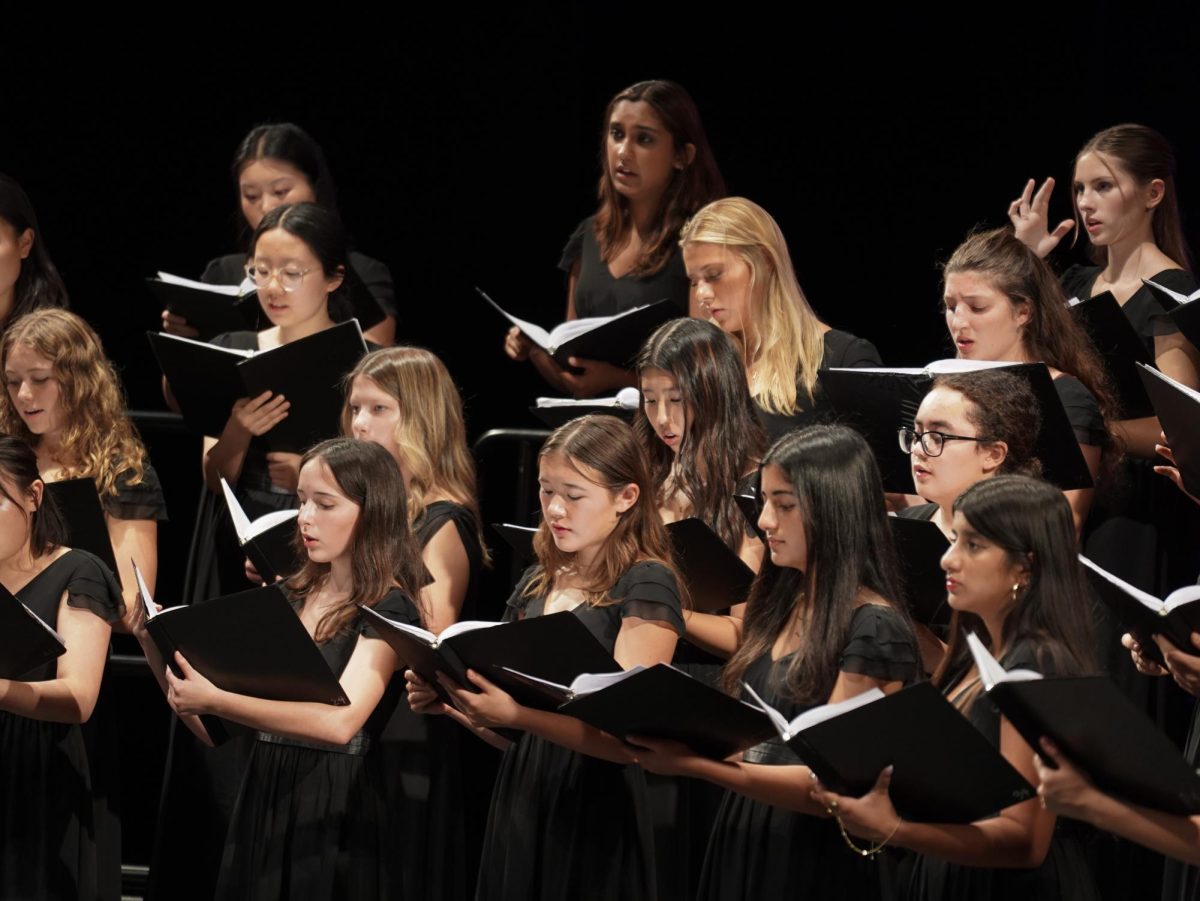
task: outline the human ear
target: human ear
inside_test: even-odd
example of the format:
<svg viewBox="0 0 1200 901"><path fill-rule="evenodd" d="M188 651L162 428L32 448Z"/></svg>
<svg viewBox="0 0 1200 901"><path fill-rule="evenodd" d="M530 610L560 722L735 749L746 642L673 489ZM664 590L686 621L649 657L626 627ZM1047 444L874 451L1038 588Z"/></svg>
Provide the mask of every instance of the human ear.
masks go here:
<svg viewBox="0 0 1200 901"><path fill-rule="evenodd" d="M40 478L31 483L26 496L25 508L27 512L31 514L37 511L40 507L42 502L44 489L44 483Z"/></svg>
<svg viewBox="0 0 1200 901"><path fill-rule="evenodd" d="M35 238L35 234L32 228L26 228L18 237L17 243L21 260L27 259L32 249Z"/></svg>
<svg viewBox="0 0 1200 901"><path fill-rule="evenodd" d="M1165 196L1165 183L1163 179L1152 179L1145 188L1146 193L1145 197L1146 209L1151 210L1160 204Z"/></svg>
<svg viewBox="0 0 1200 901"><path fill-rule="evenodd" d="M1014 313L1018 326L1024 326L1028 324L1032 317L1031 305L1029 301L1023 298L1013 300Z"/></svg>
<svg viewBox="0 0 1200 901"><path fill-rule="evenodd" d="M686 143L677 154L675 164L675 168L680 171L684 170L694 162L696 151L695 145L691 143Z"/></svg>
<svg viewBox="0 0 1200 901"><path fill-rule="evenodd" d="M982 467L985 473L995 474L1003 464L1007 457L1008 447L1003 440L979 444L979 450L982 457Z"/></svg>
<svg viewBox="0 0 1200 901"><path fill-rule="evenodd" d="M636 503L640 494L640 490L637 484L633 483L629 483L617 493L615 500L617 512L622 514L632 508Z"/></svg>
<svg viewBox="0 0 1200 901"><path fill-rule="evenodd" d="M343 284L345 276L345 267L339 266L335 275L326 280L326 286L327 293L331 293L337 290Z"/></svg>

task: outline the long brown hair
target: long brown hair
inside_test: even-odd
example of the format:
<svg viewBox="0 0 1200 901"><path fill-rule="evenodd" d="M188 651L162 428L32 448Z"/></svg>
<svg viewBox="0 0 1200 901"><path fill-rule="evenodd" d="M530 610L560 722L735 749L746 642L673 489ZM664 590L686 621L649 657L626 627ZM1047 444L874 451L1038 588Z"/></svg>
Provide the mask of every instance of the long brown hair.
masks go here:
<svg viewBox="0 0 1200 901"><path fill-rule="evenodd" d="M476 496L476 470L466 439L462 399L444 363L430 351L416 347L391 347L374 351L364 356L344 380L346 397L341 424L343 435L350 435L352 422L349 398L354 379L360 376L370 379L378 388L396 400L401 414L394 438L412 480L406 487L409 524L415 524L426 508L428 495L435 491L443 492L456 503L470 510L474 517L478 542L485 563L490 561L480 522L480 513Z"/></svg>
<svg viewBox="0 0 1200 901"><path fill-rule="evenodd" d="M1030 316L1022 328L1022 342L1029 357L1077 378L1095 397L1104 420L1105 439L1102 445L1102 477L1110 473L1121 455L1121 447L1111 427L1119 412L1112 386L1099 354L1086 331L1071 314L1060 283L1047 263L1017 238L1008 227L972 233L954 252L944 266L944 275L963 272L975 272L988 278L994 287L1014 304L1027 303Z"/></svg>
<svg viewBox="0 0 1200 901"><path fill-rule="evenodd" d="M844 426L816 425L784 435L768 450L762 465L778 465L792 486L804 524L807 547L807 571L777 566L766 556L748 599L741 644L723 669L724 690L737 696L749 664L767 654L791 621L798 605L801 609L801 642L784 671L779 692L801 703L825 703L837 679L840 658L861 589L868 589L893 604L893 609L913 628L899 589L898 563L887 517L880 473L869 445L858 433Z"/></svg>
<svg viewBox="0 0 1200 901"><path fill-rule="evenodd" d="M668 500L664 493L669 489L680 489L691 504L693 515L706 522L734 552L738 551L747 532L746 520L734 501L738 483L758 463L765 449L765 434L750 397L740 353L731 338L717 326L699 319L682 318L663 324L644 344L635 363L639 375L652 368L665 371L675 379L687 411L687 429L676 455L659 440L645 414L637 417L634 428L647 453L660 507Z"/></svg>
<svg viewBox="0 0 1200 901"><path fill-rule="evenodd" d="M644 453L631 427L616 417L605 415L588 415L571 421L555 430L542 447L539 458L559 454L586 479L615 494L633 483L639 490L638 500L622 514L587 573L582 574L587 581L583 589L587 603L592 606L606 606L613 603L607 594L632 564L652 559L672 569L670 547L665 528L652 502L654 494ZM552 590L558 573L571 564L574 555L557 549L547 523L543 519L533 541L538 562L534 575L523 592L525 597L542 596Z"/></svg>
<svg viewBox="0 0 1200 901"><path fill-rule="evenodd" d="M101 497L117 495L120 483L135 485L142 481L147 463L146 450L125 411L125 396L114 367L105 355L99 336L82 318L64 309L40 309L27 314L10 325L0 341L0 369L5 368L15 346L26 345L52 363L66 425L62 437L63 459L56 460L64 469L63 478L92 478ZM7 390L0 401L0 431L19 436L35 448L39 439L28 429L14 406Z"/></svg>
<svg viewBox="0 0 1200 901"><path fill-rule="evenodd" d="M350 546L353 589L349 597L321 617L314 638L322 643L350 629L356 617L357 605L373 606L393 588L398 587L420 609L419 590L426 574L418 545L408 523L403 478L394 457L378 444L345 438L335 438L320 443L306 452L301 461L301 469L314 460L326 464L339 490L360 509ZM331 567L306 558L301 570L286 581L286 587L303 601L324 585Z"/></svg>
<svg viewBox="0 0 1200 901"><path fill-rule="evenodd" d="M690 143L695 149L694 158L674 175L663 197L655 227L645 241L642 254L629 274L637 276L653 275L664 267L675 249L675 240L685 219L706 204L725 194L725 185L710 146L694 101L682 86L668 80L650 80L636 83L617 93L605 109L600 150L601 173L598 190L600 205L594 221L595 234L602 259L609 263L624 244L631 227L627 200L615 189L607 162L607 146L613 113L618 103L642 101L652 108L661 121L677 152Z"/></svg>
<svg viewBox="0 0 1200 901"><path fill-rule="evenodd" d="M0 436L0 478L10 481L19 495L32 496L34 483L41 481L35 452L17 436ZM66 540L66 529L59 510L52 495L43 490L41 504L27 518L31 555L36 559L64 544ZM21 506L21 499L10 494L0 481L0 493L15 505Z"/></svg>
<svg viewBox="0 0 1200 901"><path fill-rule="evenodd" d="M1156 179L1164 182L1164 195L1157 207L1151 211L1153 236L1157 247L1184 270L1192 271L1191 257L1182 224L1176 185L1176 161L1173 149L1165 137L1154 129L1139 124L1125 123L1104 129L1092 137L1076 155L1075 166L1084 154L1096 153L1107 167L1114 164L1129 174L1142 187ZM1093 245L1090 249L1092 260L1102 266L1107 263L1107 248ZM1076 223L1076 237L1084 229L1074 190L1072 194Z"/></svg>

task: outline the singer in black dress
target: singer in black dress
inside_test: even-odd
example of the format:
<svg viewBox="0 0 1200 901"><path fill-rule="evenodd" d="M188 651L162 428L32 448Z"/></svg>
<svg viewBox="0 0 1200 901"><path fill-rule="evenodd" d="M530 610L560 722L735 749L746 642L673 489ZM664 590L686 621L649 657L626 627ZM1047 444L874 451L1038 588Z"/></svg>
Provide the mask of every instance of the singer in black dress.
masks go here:
<svg viewBox="0 0 1200 901"><path fill-rule="evenodd" d="M613 315L663 300L677 305L681 316L688 312L688 286L676 240L685 219L707 203L724 194L724 185L693 100L681 86L669 81L657 80L636 83L615 95L605 111L601 149L603 168L599 183L600 209L577 226L565 247L558 266L567 274L568 295L565 319ZM579 360L571 365L582 372L565 371L516 327L506 335L505 351L512 360L530 360L546 381L563 392L589 397L635 383L632 373L601 361Z"/></svg>
<svg viewBox="0 0 1200 901"><path fill-rule="evenodd" d="M763 509L759 521L770 550L747 603L741 642L722 674L724 690L749 700L743 682L789 718L808 708L847 699L872 688L893 692L918 675L918 650L912 624L898 598L895 552L887 523L879 472L869 447L857 433L843 427L813 426L780 438L765 455L762 470ZM632 736L641 764L652 771L705 779L727 789L710 838L697 896L702 899L813 898L886 898L891 874L887 858L864 860L845 846L836 826L808 796L811 773L780 739L769 741L746 751L740 760L709 761L679 744Z"/></svg>
<svg viewBox="0 0 1200 901"><path fill-rule="evenodd" d="M653 836L645 805L643 778L625 744L568 716L526 708L476 672L467 674L479 693L442 680L456 707L441 704L431 687L409 671L409 701L417 711L448 714L504 751L488 818L476 899L652 899L656 897ZM533 541L539 563L525 574L508 602L506 619L568 613L578 618L621 667L669 662L683 627L679 591L670 565L666 532L657 514L644 456L629 425L611 416L584 416L561 427L548 438L538 462L543 523ZM519 729L520 736L508 742L495 729Z"/></svg>
<svg viewBox="0 0 1200 901"><path fill-rule="evenodd" d="M125 613L120 588L109 570L91 554L61 546L65 530L54 505L42 503L44 489L32 450L17 438L0 437L0 583L65 640L65 654L13 679L0 679L0 855L0 898L98 899L117 875L118 860L107 860L97 834L90 762L81 727L93 712L99 693L111 627Z"/></svg>

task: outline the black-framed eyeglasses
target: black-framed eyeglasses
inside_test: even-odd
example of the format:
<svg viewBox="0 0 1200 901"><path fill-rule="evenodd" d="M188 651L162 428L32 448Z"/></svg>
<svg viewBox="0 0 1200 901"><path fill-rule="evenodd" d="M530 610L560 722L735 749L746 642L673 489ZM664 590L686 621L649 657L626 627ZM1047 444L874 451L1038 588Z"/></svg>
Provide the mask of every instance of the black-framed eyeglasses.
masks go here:
<svg viewBox="0 0 1200 901"><path fill-rule="evenodd" d="M956 440L964 440L987 443L993 440L989 438L976 436L965 436L955 435L933 430L922 432L918 432L910 428L900 428L898 432L899 445L902 451L907 454L911 454L915 445L919 443L926 456L933 457L941 456L946 442Z"/></svg>

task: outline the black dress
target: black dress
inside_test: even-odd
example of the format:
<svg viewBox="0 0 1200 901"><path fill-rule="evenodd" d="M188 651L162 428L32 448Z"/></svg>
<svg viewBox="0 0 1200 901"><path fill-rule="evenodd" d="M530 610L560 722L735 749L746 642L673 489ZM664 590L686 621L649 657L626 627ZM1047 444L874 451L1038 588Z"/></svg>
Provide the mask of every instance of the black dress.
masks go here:
<svg viewBox="0 0 1200 901"><path fill-rule="evenodd" d="M915 856L910 877L908 896L912 901L948 901L967 898L988 901L1094 901L1101 896L1088 858L1087 846L1095 832L1088 827L1060 816L1056 823L1049 850L1043 863L1036 868L1026 869L972 867L949 863L941 859L925 855ZM1000 711L980 692L964 714L996 748L1000 746ZM1055 668L1048 663L1048 655L1038 654L1036 648L1027 645L1014 647L1000 662L1006 670L1023 667L1053 677ZM946 693L951 697L963 688L965 670L953 679Z"/></svg>
<svg viewBox="0 0 1200 901"><path fill-rule="evenodd" d="M0 898L99 899L110 880L101 870L105 863L98 849L90 763L80 726L42 721L0 711L0 877ZM68 550L16 593L17 598L54 629L64 591L69 606L88 610L110 624L118 621L124 612L121 590L110 571L96 558L82 550ZM57 663L52 661L25 675L22 681L42 681L55 678Z"/></svg>
<svg viewBox="0 0 1200 901"><path fill-rule="evenodd" d="M403 845L394 852L402 861L405 897L444 901L468 898L474 888L484 827L498 756L494 748L468 734L448 717L415 714L400 695L381 733L378 753L383 772L387 807L406 822L424 825L405 834ZM429 503L413 527L422 548L449 522L457 532L468 557L469 582L459 619L468 620L477 618L478 597L484 566L474 514L466 507L446 500Z"/></svg>
<svg viewBox="0 0 1200 901"><path fill-rule="evenodd" d="M388 268L384 263L351 250L348 255L352 279L348 287L351 294L351 303L365 329L382 320L382 315L373 308L398 319L393 281ZM245 279L246 254L230 254L210 260L201 277L201 281L211 284L226 285L238 285Z"/></svg>
<svg viewBox="0 0 1200 901"><path fill-rule="evenodd" d="M738 899L844 899L856 901L887 896L893 875L890 857L884 855L867 860L850 851L832 820L812 817L756 801L734 792L726 792L709 844L697 897L703 901L734 901ZM852 618L838 665L840 670L886 681L911 682L919 673L919 658L914 637L901 616L889 606L868 604L859 607ZM773 662L769 653L749 664L743 680L790 721L807 709L781 693L781 683L789 655ZM777 737L745 752L744 761L772 765L799 765L803 762Z"/></svg>
<svg viewBox="0 0 1200 901"><path fill-rule="evenodd" d="M625 275L615 279L608 265L602 258L595 234L594 216L583 220L572 234L564 248L558 267L568 274L578 262L579 274L574 297L575 314L579 318L614 315L634 308L667 299L679 307L681 315L687 315L690 286L679 249L674 247L666 263L658 272L644 276Z"/></svg>
<svg viewBox="0 0 1200 901"><path fill-rule="evenodd" d="M420 830L423 824L407 821L384 803L382 763L374 750L388 712L377 707L363 728L347 745L339 746L289 739L261 732L254 742L227 834L216 895L217 899L301 899L404 898L395 859L406 834ZM379 637L360 619L350 631L320 645L321 652L335 674L341 675L361 637L368 640ZM375 605L375 610L393 620L419 626L417 607L395 588ZM393 685L403 676L395 674Z"/></svg>
<svg viewBox="0 0 1200 901"><path fill-rule="evenodd" d="M480 901L590 901L654 899L656 895L652 830L645 808L643 771L635 765L624 766L583 755L525 733L503 754L488 820L476 897ZM674 574L660 563L645 561L633 565L611 590L609 606L580 605L573 611L607 650L612 651L625 616L668 623L680 635L684 630L679 596ZM528 570L509 599L505 620L542 615L545 598L522 598L523 590L534 574Z"/></svg>
<svg viewBox="0 0 1200 901"><path fill-rule="evenodd" d="M814 386L814 397L810 400L802 385L797 385L797 411L791 414L771 413L759 407L758 414L767 432L769 442L773 442L787 432L815 424L832 422L835 414L832 406L822 392L819 383ZM871 342L840 330L832 329L824 334L824 352L820 369L873 367L882 365L878 352Z"/></svg>

